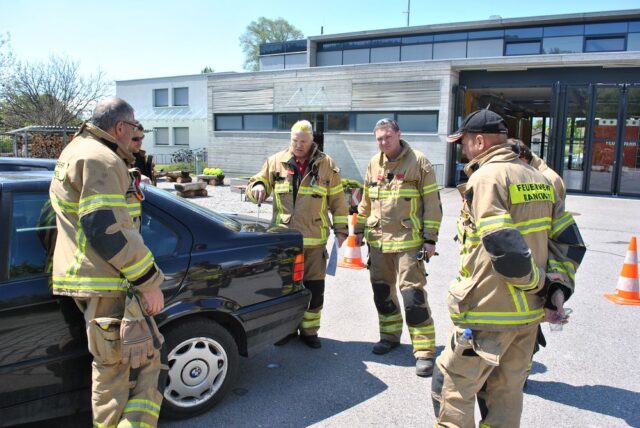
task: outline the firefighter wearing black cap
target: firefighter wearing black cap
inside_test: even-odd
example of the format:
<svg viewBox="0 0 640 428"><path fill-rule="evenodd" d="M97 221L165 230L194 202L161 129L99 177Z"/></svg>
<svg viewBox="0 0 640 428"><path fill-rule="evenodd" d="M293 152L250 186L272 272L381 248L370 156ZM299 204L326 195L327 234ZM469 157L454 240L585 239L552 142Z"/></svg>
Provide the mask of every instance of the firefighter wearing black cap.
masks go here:
<svg viewBox="0 0 640 428"><path fill-rule="evenodd" d="M445 344L445 349L437 359L432 384L432 395L437 427L473 427L475 400L479 403L482 419L479 426L494 427L519 427L523 397L522 390L535 341L538 324L543 320L554 323L567 323L567 317L562 306L574 291L573 276L585 252L585 247L572 215L564 210L564 203L541 173L520 161L507 142L506 122L497 114L487 110L479 110L468 116L457 133L448 138L449 142L461 141L463 152L470 161L465 167L465 172L470 178L463 191L464 201L458 224L458 239L461 245L459 276L450 284L448 300L450 315L455 327Z"/></svg>
<svg viewBox="0 0 640 428"><path fill-rule="evenodd" d="M379 320L380 341L373 346L372 353L384 355L399 345L403 326L403 321L396 290L397 282L404 303L406 320L411 338L418 376L428 376L432 375L435 352L435 330L425 291L426 273L423 261L435 255L442 210L433 166L421 152L413 150L406 141L401 139L401 132L396 120L382 119L375 125L374 132L380 151L370 160L365 178L363 198L359 206L357 232L361 233L364 228L369 249L370 278Z"/></svg>

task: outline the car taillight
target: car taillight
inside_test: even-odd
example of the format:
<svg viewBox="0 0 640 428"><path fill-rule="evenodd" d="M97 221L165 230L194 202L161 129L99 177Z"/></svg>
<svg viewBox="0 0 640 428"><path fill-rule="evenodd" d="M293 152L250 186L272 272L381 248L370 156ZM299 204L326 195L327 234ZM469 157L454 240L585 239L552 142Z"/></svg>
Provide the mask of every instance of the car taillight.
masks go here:
<svg viewBox="0 0 640 428"><path fill-rule="evenodd" d="M304 257L303 253L299 253L301 254L296 255L294 260L293 277L293 281L301 281L303 280L304 270Z"/></svg>

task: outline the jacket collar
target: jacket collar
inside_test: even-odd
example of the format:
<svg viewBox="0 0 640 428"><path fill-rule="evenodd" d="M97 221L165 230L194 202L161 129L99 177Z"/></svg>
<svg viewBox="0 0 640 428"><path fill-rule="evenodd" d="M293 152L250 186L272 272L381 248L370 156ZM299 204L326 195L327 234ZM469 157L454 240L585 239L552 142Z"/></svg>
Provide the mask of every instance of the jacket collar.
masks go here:
<svg viewBox="0 0 640 428"><path fill-rule="evenodd" d="M513 151L508 143L504 143L492 147L483 153L481 154L465 165L464 170L465 174L469 177L478 169L485 164L495 162L511 162L519 158Z"/></svg>
<svg viewBox="0 0 640 428"><path fill-rule="evenodd" d="M84 122L76 134L76 136L87 136L98 140L109 145L115 145L115 151L117 155L125 161L125 163L129 164L135 160L132 152L124 145L107 132L88 122Z"/></svg>

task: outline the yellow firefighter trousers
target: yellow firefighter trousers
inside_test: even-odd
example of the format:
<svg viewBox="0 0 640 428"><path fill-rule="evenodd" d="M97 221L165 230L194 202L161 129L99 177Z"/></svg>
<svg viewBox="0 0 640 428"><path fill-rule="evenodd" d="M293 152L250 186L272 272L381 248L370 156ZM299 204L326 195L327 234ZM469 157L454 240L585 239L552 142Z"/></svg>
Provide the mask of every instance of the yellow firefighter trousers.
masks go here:
<svg viewBox="0 0 640 428"><path fill-rule="evenodd" d="M323 307L327 257L326 247L320 247L304 248L304 275L303 282L305 287L311 291L312 295L309 307L305 312L299 328L301 333L308 336L317 334L320 327L321 311Z"/></svg>
<svg viewBox="0 0 640 428"><path fill-rule="evenodd" d="M433 358L435 354L435 332L434 325L427 299L427 294L424 288L427 283L424 262L416 259L418 249L395 253L382 253L378 248L369 248L370 276L379 322L380 338L399 343L402 334L403 320L397 296L396 284L398 284L403 300L405 311L405 315L413 347L413 353L416 358Z"/></svg>
<svg viewBox="0 0 640 428"><path fill-rule="evenodd" d="M79 308L83 311L86 323L89 349L94 358L92 364L92 408L94 428L143 426L148 427L156 427L164 391L164 376L160 377L161 367L160 352L156 352L154 359L133 370L129 365L121 363L120 347L119 322L124 313L125 303L125 293L115 297L74 298ZM109 318L114 320L109 326L108 322Z"/></svg>
<svg viewBox="0 0 640 428"><path fill-rule="evenodd" d="M476 397L483 417L479 426L485 428L516 428L520 426L523 401L523 386L527 376L527 367L530 361L537 334L537 324L506 331L473 331L472 346L462 346L456 343L456 338L464 331L456 327L449 336L442 354L437 358L432 383L432 396L436 413L436 427L457 428L470 428L475 427L474 413Z"/></svg>

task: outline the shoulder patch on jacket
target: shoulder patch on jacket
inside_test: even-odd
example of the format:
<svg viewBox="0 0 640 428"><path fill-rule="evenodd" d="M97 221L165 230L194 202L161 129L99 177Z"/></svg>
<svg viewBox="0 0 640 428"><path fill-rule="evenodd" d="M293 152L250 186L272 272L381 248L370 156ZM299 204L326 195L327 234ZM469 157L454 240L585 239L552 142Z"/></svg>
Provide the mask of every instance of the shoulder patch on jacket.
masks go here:
<svg viewBox="0 0 640 428"><path fill-rule="evenodd" d="M54 171L54 178L55 178L60 181L64 181L66 179L67 171L69 165L68 162L64 162L59 160L56 163Z"/></svg>

